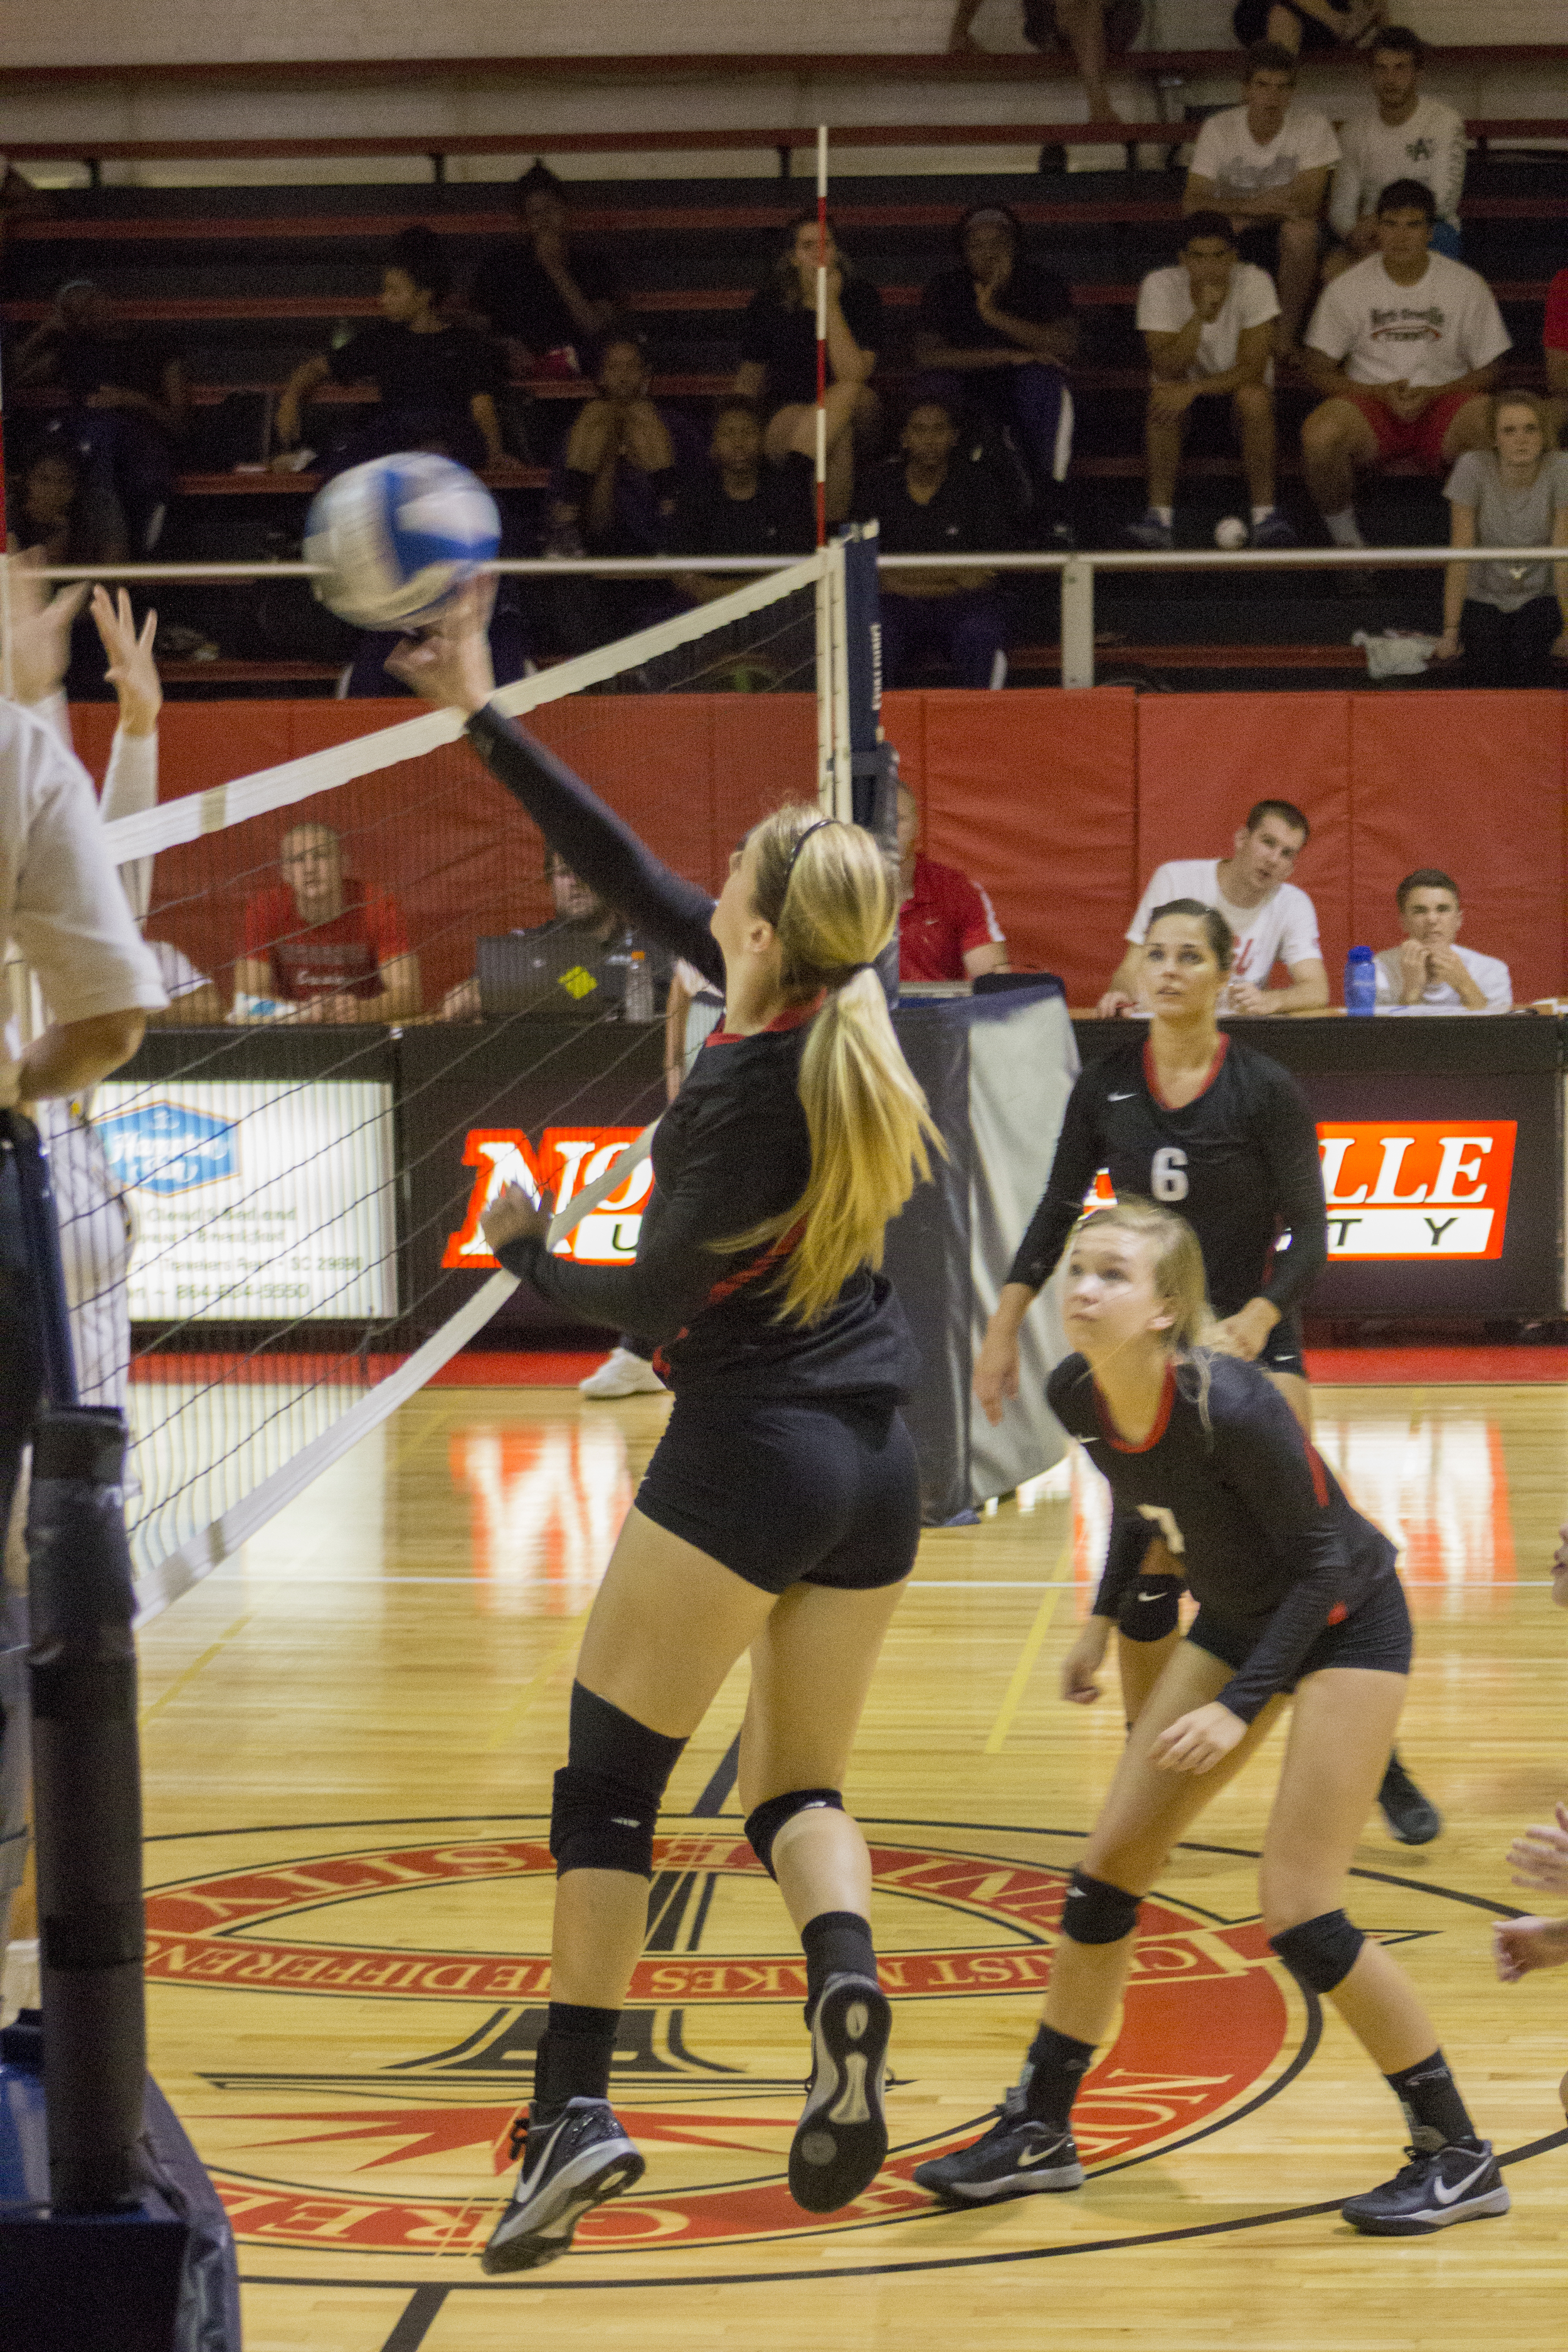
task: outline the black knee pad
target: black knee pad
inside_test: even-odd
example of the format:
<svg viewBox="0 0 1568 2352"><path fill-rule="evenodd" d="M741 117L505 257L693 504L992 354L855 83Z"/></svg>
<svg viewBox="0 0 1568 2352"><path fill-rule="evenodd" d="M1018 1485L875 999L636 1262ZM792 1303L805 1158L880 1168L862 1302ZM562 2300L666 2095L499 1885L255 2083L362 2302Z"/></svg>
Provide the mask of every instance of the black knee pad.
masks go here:
<svg viewBox="0 0 1568 2352"><path fill-rule="evenodd" d="M663 1794L686 1741L658 1734L575 1682L572 1692L568 1764L555 1774L550 1845L560 1875L573 1869L599 1868L651 1877L654 1832Z"/></svg>
<svg viewBox="0 0 1568 2352"><path fill-rule="evenodd" d="M1084 1945L1105 1945L1120 1941L1134 1930L1142 1898L1074 1869L1060 1920L1063 1933L1072 1940Z"/></svg>
<svg viewBox="0 0 1568 2352"><path fill-rule="evenodd" d="M1154 1643L1180 1631L1181 1579L1167 1575L1140 1574L1122 1599L1118 1622L1120 1633L1133 1643Z"/></svg>
<svg viewBox="0 0 1568 2352"><path fill-rule="evenodd" d="M1268 1938L1272 1948L1300 1984L1319 1993L1330 1993L1348 1977L1366 1939L1341 1908L1288 1928Z"/></svg>
<svg viewBox="0 0 1568 2352"><path fill-rule="evenodd" d="M773 1846L778 1833L786 1822L802 1811L817 1809L844 1811L840 1792L830 1789L813 1789L784 1793L766 1801L749 1814L744 1826L746 1837L769 1876L775 1876L772 1860Z"/></svg>

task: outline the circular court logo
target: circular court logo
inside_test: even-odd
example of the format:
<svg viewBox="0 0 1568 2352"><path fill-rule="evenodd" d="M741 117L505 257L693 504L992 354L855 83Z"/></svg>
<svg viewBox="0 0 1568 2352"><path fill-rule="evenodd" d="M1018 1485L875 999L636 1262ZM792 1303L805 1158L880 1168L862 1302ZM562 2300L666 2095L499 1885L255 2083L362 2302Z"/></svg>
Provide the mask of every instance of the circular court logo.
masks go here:
<svg viewBox="0 0 1568 2352"><path fill-rule="evenodd" d="M548 1922L554 1869L542 1832L439 1838L413 1822L376 1843L226 1869L160 1885L148 1895L148 1981L178 2006L177 2033L203 2087L179 2102L243 2243L349 2256L471 2257L483 2243L508 2183L510 2128L528 2093L548 2000ZM806 2066L802 1958L775 1948L785 1924L776 1892L731 1824L698 1818L658 1841L647 1950L631 1986L611 2095L649 2164L643 2188L587 2218L577 2245L598 2256L781 2241L931 2216L931 2202L909 2178L917 2163L967 2140L1018 2060L1050 1969L1076 1838L908 1822L871 1840L882 1974L897 2014L888 2112L894 2150L879 2179L851 2208L826 2219L801 2212L786 2190L787 2151ZM1277 2084L1294 2010L1257 1921L1229 1926L1163 1895L1145 1903L1122 2014L1082 2090L1074 2126L1089 2168L1119 2166L1221 2124Z"/></svg>

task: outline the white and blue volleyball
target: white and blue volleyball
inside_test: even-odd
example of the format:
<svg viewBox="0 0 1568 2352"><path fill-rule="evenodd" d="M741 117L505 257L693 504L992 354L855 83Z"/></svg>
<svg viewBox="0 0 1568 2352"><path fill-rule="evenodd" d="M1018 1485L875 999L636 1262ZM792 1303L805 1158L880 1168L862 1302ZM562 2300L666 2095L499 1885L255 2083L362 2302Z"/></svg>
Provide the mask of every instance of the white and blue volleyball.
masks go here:
<svg viewBox="0 0 1568 2352"><path fill-rule="evenodd" d="M495 502L482 483L467 468L437 454L413 452L380 457L340 474L317 495L308 515L303 551L306 562L324 567L325 576L314 583L316 595L342 619L362 628L397 631L430 619L455 590L497 556L501 520Z"/></svg>

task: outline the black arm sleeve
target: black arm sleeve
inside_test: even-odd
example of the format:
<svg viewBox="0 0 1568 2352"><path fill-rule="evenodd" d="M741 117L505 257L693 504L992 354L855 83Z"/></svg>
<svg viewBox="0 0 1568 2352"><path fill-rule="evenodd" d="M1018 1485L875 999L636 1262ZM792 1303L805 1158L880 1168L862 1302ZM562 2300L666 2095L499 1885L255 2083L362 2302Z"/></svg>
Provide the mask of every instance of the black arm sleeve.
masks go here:
<svg viewBox="0 0 1568 2352"><path fill-rule="evenodd" d="M1215 1469L1244 1501L1252 1516L1268 1531L1278 1550L1300 1561L1300 1575L1275 1610L1258 1645L1217 1696L1228 1710L1249 1724L1269 1698L1290 1684L1301 1661L1337 1608L1355 1605L1366 1580L1365 1569L1351 1559L1346 1538L1345 1512L1288 1405L1274 1392L1253 1391L1245 1402L1215 1415Z"/></svg>
<svg viewBox="0 0 1568 2352"><path fill-rule="evenodd" d="M1098 1091L1100 1081L1092 1070L1081 1074L1070 1095L1046 1191L1016 1253L1006 1279L1037 1291L1053 1273L1072 1230L1083 1212L1084 1198L1105 1160L1100 1129Z"/></svg>
<svg viewBox="0 0 1568 2352"><path fill-rule="evenodd" d="M696 968L721 992L726 982L722 954L708 926L715 903L707 893L679 877L648 851L636 835L561 760L489 704L469 720L466 733L495 777L514 795L572 871L627 918L627 923Z"/></svg>
<svg viewBox="0 0 1568 2352"><path fill-rule="evenodd" d="M505 1244L497 1255L507 1270L528 1281L542 1297L574 1311L585 1322L599 1322L664 1342L687 1327L707 1302L715 1286L745 1260L714 1249L713 1243L749 1227L775 1206L776 1168L788 1163L797 1137L773 1126L758 1106L720 1097L703 1104L683 1140L679 1171L671 1190L657 1194L657 1209L646 1213L636 1265L618 1266L590 1265L554 1256L535 1238Z"/></svg>
<svg viewBox="0 0 1568 2352"><path fill-rule="evenodd" d="M1282 1314L1301 1304L1326 1267L1328 1255L1326 1208L1317 1131L1310 1108L1300 1088L1286 1076L1283 1084L1271 1089L1260 1141L1268 1160L1279 1216L1291 1234L1289 1248L1275 1254L1269 1277L1261 1295Z"/></svg>

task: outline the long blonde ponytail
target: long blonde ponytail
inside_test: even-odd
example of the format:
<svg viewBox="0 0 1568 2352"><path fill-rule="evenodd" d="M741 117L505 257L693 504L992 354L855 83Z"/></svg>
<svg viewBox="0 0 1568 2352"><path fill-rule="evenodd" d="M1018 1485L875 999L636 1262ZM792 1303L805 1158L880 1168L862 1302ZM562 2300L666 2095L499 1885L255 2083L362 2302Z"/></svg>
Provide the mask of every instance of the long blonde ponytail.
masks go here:
<svg viewBox="0 0 1568 2352"><path fill-rule="evenodd" d="M870 833L854 824L823 821L816 809L789 805L756 827L755 907L778 933L784 993L797 1003L826 991L804 1045L797 1086L811 1143L811 1170L805 1191L793 1206L722 1246L738 1250L795 1238L784 1266L782 1315L807 1324L824 1313L858 1266L881 1265L886 1225L930 1173L931 1150L945 1152L923 1095L901 1053L874 964L895 934L897 897L888 862Z"/></svg>

